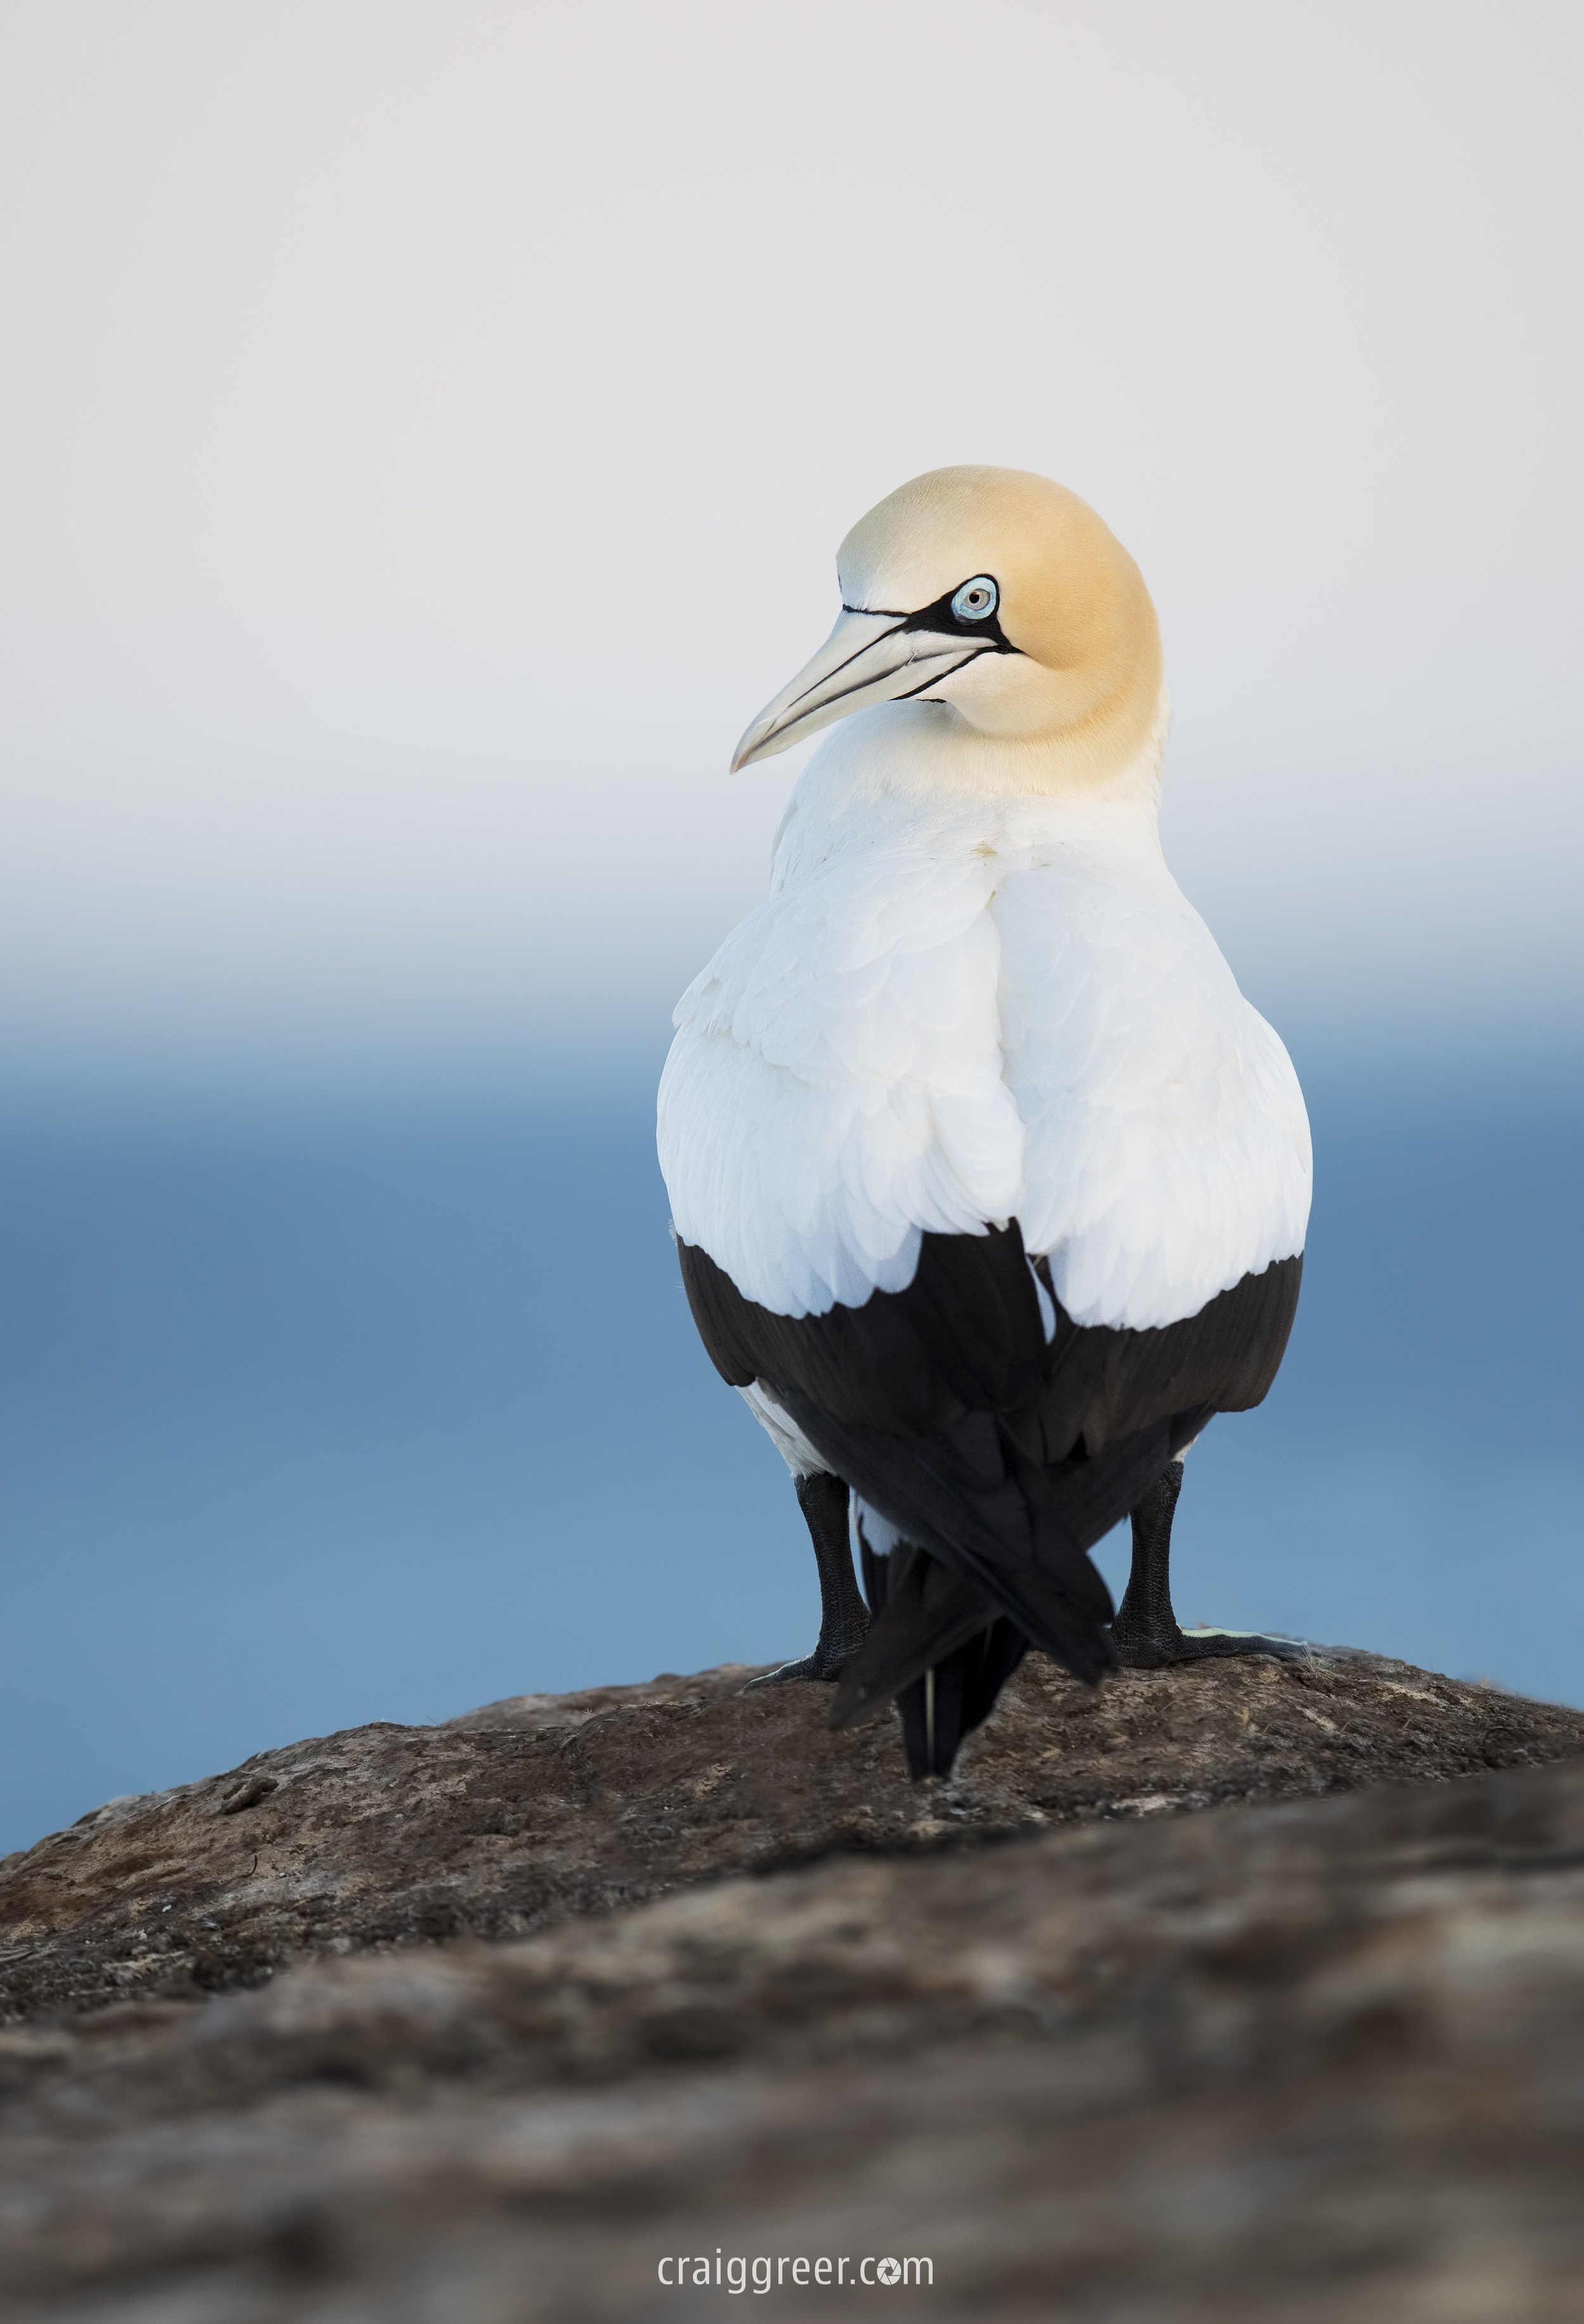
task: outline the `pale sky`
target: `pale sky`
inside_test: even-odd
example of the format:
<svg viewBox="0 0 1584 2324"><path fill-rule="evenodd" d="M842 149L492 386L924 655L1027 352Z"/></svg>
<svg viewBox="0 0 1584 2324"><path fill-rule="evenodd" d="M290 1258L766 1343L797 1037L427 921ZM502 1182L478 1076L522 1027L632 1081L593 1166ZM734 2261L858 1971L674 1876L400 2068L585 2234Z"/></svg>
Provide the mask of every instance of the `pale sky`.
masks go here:
<svg viewBox="0 0 1584 2324"><path fill-rule="evenodd" d="M837 540L866 506L925 466L986 459L1053 474L1090 499L1138 557L1161 608L1175 711L1164 819L1169 856L1261 1006L1347 1042L1478 1041L1578 1021L1584 965L1583 586L1584 14L1573 0L800 0L800 5L492 5L449 0L9 0L0 26L0 1054L93 1074L461 1056L491 1064L653 1034L685 980L763 890L769 839L798 758L727 776L736 736L829 627Z"/></svg>

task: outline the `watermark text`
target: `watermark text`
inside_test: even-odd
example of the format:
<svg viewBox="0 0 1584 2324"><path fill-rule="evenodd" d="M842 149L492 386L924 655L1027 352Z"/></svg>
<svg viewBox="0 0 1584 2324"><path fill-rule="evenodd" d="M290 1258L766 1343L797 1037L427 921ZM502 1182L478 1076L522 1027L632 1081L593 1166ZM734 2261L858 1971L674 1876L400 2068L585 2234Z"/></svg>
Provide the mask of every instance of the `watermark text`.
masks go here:
<svg viewBox="0 0 1584 2324"><path fill-rule="evenodd" d="M718 2247L713 2255L667 2255L658 2262L658 2281L664 2289L715 2287L735 2295L768 2293L772 2289L835 2287L888 2288L933 2285L933 2263L928 2256L760 2255L727 2255Z"/></svg>

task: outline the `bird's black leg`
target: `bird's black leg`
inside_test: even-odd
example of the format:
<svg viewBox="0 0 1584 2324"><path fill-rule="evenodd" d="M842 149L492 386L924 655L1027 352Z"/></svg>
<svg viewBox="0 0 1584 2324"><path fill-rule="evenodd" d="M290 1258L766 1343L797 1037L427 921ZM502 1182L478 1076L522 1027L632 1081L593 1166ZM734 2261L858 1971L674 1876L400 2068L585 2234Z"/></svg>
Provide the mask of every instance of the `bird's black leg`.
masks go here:
<svg viewBox="0 0 1584 2324"><path fill-rule="evenodd" d="M1292 1655L1305 1651L1297 1642L1258 1634L1210 1629L1183 1633L1173 1612L1170 1586L1170 1548L1172 1520L1183 1478L1183 1462L1174 1460L1132 1513L1133 1556L1128 1585L1109 1635L1119 1663L1135 1668L1157 1668L1192 1659L1262 1653Z"/></svg>
<svg viewBox="0 0 1584 2324"><path fill-rule="evenodd" d="M797 1497L811 1537L819 1575L821 1601L820 1637L813 1653L749 1682L750 1688L789 1680L836 1681L848 1659L862 1643L869 1628L869 1617L855 1577L849 1540L848 1485L829 1473L813 1473L795 1480Z"/></svg>

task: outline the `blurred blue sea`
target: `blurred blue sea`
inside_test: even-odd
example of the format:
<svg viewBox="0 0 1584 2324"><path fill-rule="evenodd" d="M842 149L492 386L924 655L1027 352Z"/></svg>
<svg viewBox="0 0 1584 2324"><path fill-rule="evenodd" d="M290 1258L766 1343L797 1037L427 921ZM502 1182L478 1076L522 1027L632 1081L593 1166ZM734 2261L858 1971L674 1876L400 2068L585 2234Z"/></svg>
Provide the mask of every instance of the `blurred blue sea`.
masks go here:
<svg viewBox="0 0 1584 2324"><path fill-rule="evenodd" d="M507 1693L590 1684L805 1650L817 1623L812 1563L781 1462L697 1346L677 1276L653 1153L649 1080L606 1093L203 1110L40 1107L0 1121L0 1531L7 1574L0 1740L0 1851L23 1845L111 1796L200 1776L264 1748L369 1720L434 1720ZM1579 1454L1584 1405L1584 1240L1580 1077L1498 1070L1395 1084L1338 1063L1304 1067L1317 1139L1318 1188L1302 1307L1284 1371L1259 1413L1219 1421L1191 1456L1177 1538L1181 1615L1367 1646L1537 1694L1584 1704L1584 1548ZM1120 1533L1100 1553L1115 1587L1125 1567Z"/></svg>

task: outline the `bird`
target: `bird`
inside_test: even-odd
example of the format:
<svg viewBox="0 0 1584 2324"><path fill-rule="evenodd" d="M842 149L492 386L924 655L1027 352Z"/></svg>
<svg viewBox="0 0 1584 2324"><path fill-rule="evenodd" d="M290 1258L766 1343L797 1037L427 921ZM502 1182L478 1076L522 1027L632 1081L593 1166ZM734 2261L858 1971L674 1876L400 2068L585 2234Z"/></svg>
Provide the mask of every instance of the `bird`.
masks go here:
<svg viewBox="0 0 1584 2324"><path fill-rule="evenodd" d="M769 1434L790 1469L819 1569L822 1620L814 1651L753 1682L829 1681L838 1729L896 1704L911 1775L944 1776L1031 1646L1091 1684L1117 1665L1155 1669L1206 1655L1293 1649L1260 1633L1181 1628L1172 1606L1170 1545L1185 1454L1214 1416L1257 1406L1282 1363L1299 1296L1311 1185L1311 1130L1294 1066L1167 868L1157 829L1168 707L1157 614L1137 564L1093 509L1054 480L1003 466L956 466L922 474L878 502L838 550L840 610L828 641L743 733L733 772L832 728L799 775L774 838L769 895L732 931L680 1001L658 1099L658 1149L690 1311L709 1358ZM1129 1518L1132 1569L1118 1608L1088 1552Z"/></svg>

